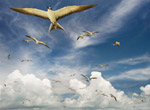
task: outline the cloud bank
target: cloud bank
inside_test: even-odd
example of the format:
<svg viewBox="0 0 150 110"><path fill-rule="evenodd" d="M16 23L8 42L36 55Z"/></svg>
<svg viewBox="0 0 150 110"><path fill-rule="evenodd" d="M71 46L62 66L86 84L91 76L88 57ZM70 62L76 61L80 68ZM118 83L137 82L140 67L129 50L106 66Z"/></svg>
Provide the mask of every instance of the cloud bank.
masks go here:
<svg viewBox="0 0 150 110"><path fill-rule="evenodd" d="M52 82L48 79L41 79L32 74L24 74L26 75L21 74L19 70L15 70L15 71L8 75L4 82L1 82L0 87L0 109L4 110L11 109L19 109L24 110L24 109L28 110L41 109L39 110L46 109L44 110L51 109L64 109L62 108L69 109L78 109L82 110L87 109L100 109L105 110L124 109L128 109L137 110L137 108L144 110L148 110L150 109L149 105L150 101L149 99L150 95L149 91L150 89L150 85L146 85L146 86L140 88L142 92L140 95L134 93L132 97L129 97L122 91L115 89L110 82L106 80L101 76L101 72L92 72L90 77L97 77L97 79L93 79L88 83L83 80L79 80L75 78L71 78L69 82L69 89L70 87L73 91L73 95L69 95L69 91L68 94L63 99L60 93L60 95L56 95L54 91L53 90ZM117 101L116 102L114 97L113 99L110 94L114 95L116 97Z"/></svg>

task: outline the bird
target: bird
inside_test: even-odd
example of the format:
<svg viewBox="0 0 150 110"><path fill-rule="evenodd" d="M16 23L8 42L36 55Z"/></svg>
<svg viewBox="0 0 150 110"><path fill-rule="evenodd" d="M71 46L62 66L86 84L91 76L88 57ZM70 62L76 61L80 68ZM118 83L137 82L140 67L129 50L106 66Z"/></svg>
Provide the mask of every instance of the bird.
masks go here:
<svg viewBox="0 0 150 110"><path fill-rule="evenodd" d="M10 53L7 57L8 61L10 58Z"/></svg>
<svg viewBox="0 0 150 110"><path fill-rule="evenodd" d="M62 81L56 80L52 80L55 81L56 83L60 82L59 83Z"/></svg>
<svg viewBox="0 0 150 110"><path fill-rule="evenodd" d="M99 64L95 66L97 66L101 67L101 68L105 66L109 66L110 65L106 64L101 65L103 64Z"/></svg>
<svg viewBox="0 0 150 110"><path fill-rule="evenodd" d="M84 36L90 36L87 34L82 34L84 35L80 35L77 37L77 41L79 38L82 38L83 40Z"/></svg>
<svg viewBox="0 0 150 110"><path fill-rule="evenodd" d="M84 77L85 77L87 82L88 82L92 79L97 79L97 77L90 77L90 78L83 74L80 74Z"/></svg>
<svg viewBox="0 0 150 110"><path fill-rule="evenodd" d="M6 84L3 85L6 87Z"/></svg>
<svg viewBox="0 0 150 110"><path fill-rule="evenodd" d="M114 95L110 94L111 97L115 99L116 103L117 101L117 99Z"/></svg>
<svg viewBox="0 0 150 110"><path fill-rule="evenodd" d="M116 46L120 47L120 42L116 41L113 43L113 46L118 45Z"/></svg>
<svg viewBox="0 0 150 110"><path fill-rule="evenodd" d="M43 42L42 41L38 41L35 37L26 35L26 37L27 37L34 40L36 42L36 46L39 44L41 44L49 48L51 48Z"/></svg>
<svg viewBox="0 0 150 110"><path fill-rule="evenodd" d="M28 42L32 42L32 40L24 40L22 41Z"/></svg>
<svg viewBox="0 0 150 110"><path fill-rule="evenodd" d="M52 70L49 72L56 73L58 71Z"/></svg>
<svg viewBox="0 0 150 110"><path fill-rule="evenodd" d="M77 74L72 74L70 75L71 77L76 75Z"/></svg>
<svg viewBox="0 0 150 110"><path fill-rule="evenodd" d="M28 59L24 59L20 61L22 62L27 61L28 62L33 60Z"/></svg>
<svg viewBox="0 0 150 110"><path fill-rule="evenodd" d="M87 33L88 33L90 37L95 33L99 33L99 31L92 31L94 32L86 31L81 31Z"/></svg>
<svg viewBox="0 0 150 110"><path fill-rule="evenodd" d="M93 7L97 5L95 4L91 4L93 5L81 5L75 6L77 5L71 6L67 6L62 8L55 11L52 11L54 10L50 7L46 7L48 8L47 11L40 10L35 8L10 8L10 9L15 11L21 13L29 15L31 15L39 17L50 20L51 22L51 24L49 28L49 32L54 29L57 30L55 29L59 29L64 30L64 29L57 21L62 18L71 14L83 11Z"/></svg>
<svg viewBox="0 0 150 110"><path fill-rule="evenodd" d="M69 88L70 90L75 92L75 90L71 88Z"/></svg>
<svg viewBox="0 0 150 110"><path fill-rule="evenodd" d="M102 95L104 96L108 96L107 97L109 96L103 93Z"/></svg>

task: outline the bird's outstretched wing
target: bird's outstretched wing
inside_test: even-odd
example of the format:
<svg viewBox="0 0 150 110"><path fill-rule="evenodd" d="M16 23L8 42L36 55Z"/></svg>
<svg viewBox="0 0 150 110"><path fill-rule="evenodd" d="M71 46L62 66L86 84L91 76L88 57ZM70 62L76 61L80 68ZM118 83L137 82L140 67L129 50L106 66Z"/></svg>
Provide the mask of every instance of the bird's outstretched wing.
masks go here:
<svg viewBox="0 0 150 110"><path fill-rule="evenodd" d="M82 37L78 36L77 40Z"/></svg>
<svg viewBox="0 0 150 110"><path fill-rule="evenodd" d="M97 5L94 5L96 4L92 5L87 5L73 6L68 6L55 11L56 20L60 19L68 15L75 13L80 12L89 8L91 8Z"/></svg>
<svg viewBox="0 0 150 110"><path fill-rule="evenodd" d="M97 77L92 77L89 79L97 79Z"/></svg>
<svg viewBox="0 0 150 110"><path fill-rule="evenodd" d="M93 33L99 33L99 31L95 31L91 33L95 34Z"/></svg>
<svg viewBox="0 0 150 110"><path fill-rule="evenodd" d="M26 35L26 37L27 37L34 40L35 41L36 41L38 40L34 37Z"/></svg>
<svg viewBox="0 0 150 110"><path fill-rule="evenodd" d="M85 32L89 34L92 32L87 31L83 31L81 32Z"/></svg>
<svg viewBox="0 0 150 110"><path fill-rule="evenodd" d="M40 17L45 19L49 19L48 16L47 12L45 11L33 8L9 8L17 12L21 13L35 16Z"/></svg>
<svg viewBox="0 0 150 110"><path fill-rule="evenodd" d="M89 79L86 75L82 74L80 74L88 80Z"/></svg>
<svg viewBox="0 0 150 110"><path fill-rule="evenodd" d="M107 64L103 64L103 66L110 66Z"/></svg>
<svg viewBox="0 0 150 110"><path fill-rule="evenodd" d="M43 42L39 41L39 44L41 44L49 48L50 48L48 45Z"/></svg>

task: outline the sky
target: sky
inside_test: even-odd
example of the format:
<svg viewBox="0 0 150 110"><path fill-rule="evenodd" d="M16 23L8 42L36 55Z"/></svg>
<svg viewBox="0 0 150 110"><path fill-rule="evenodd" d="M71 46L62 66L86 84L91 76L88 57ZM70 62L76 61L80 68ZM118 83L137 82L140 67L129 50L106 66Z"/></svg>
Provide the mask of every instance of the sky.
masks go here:
<svg viewBox="0 0 150 110"><path fill-rule="evenodd" d="M150 98L150 37L150 6L150 0L73 0L23 0L0 0L0 70L0 110L7 110L11 109L16 110L57 110L64 109L68 110L72 109L79 110L128 110L126 109L135 110L149 110ZM97 4L96 6L82 12L70 15L59 20L58 22L66 31L58 30L52 30L49 34L48 30L51 22L48 20L33 16L22 14L9 9L12 7L19 8L35 8L47 11L47 6L50 6L54 10L62 8L66 6L75 5L89 5L91 4ZM25 42L22 40L29 39L24 36L27 35L34 36L39 40L45 42L50 48L40 45L36 46L34 42ZM99 33L95 33L92 37L85 37L82 39L77 40L78 35L84 34L85 30L92 31L99 31ZM84 74L90 77L98 77L86 83L84 76L83 78L80 74ZM119 41L121 47L113 46L114 41ZM109 65L102 68L95 66L98 64L107 64ZM31 59L31 62L20 62L24 59ZM112 94L117 98L117 102L109 95ZM10 58L8 61L7 57L10 53ZM56 82L55 80L58 80L62 82ZM106 96L101 95L106 93Z"/></svg>

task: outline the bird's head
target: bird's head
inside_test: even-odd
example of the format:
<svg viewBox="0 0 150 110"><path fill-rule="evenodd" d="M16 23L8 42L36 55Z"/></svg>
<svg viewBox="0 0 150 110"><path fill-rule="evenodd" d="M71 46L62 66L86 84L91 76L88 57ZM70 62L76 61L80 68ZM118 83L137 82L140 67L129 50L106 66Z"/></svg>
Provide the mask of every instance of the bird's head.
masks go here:
<svg viewBox="0 0 150 110"><path fill-rule="evenodd" d="M53 10L52 9L50 6L47 6L47 9Z"/></svg>

